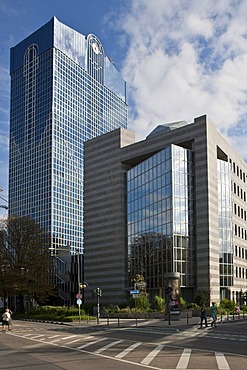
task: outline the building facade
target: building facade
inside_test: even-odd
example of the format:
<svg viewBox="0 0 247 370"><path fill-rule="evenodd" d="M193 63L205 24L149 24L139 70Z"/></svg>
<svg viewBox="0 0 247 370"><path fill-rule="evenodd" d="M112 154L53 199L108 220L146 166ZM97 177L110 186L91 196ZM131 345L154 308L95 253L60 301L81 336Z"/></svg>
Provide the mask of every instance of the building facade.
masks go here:
<svg viewBox="0 0 247 370"><path fill-rule="evenodd" d="M102 302L119 304L128 301L137 275L142 276L151 300L157 295L164 296L166 288L177 276L180 293L185 300L193 302L197 292L203 291L210 301L218 302L224 298L232 299L240 304L244 302L243 296L247 286L247 229L246 225L247 167L246 163L234 150L219 132L206 115L195 119L192 124L181 122L165 125L159 125L145 140L135 143L135 135L131 131L120 129L89 141L85 146L85 276L91 287L99 286L102 290Z"/></svg>
<svg viewBox="0 0 247 370"><path fill-rule="evenodd" d="M30 216L50 234L50 245L53 255L57 256L59 250L66 249L74 255L83 253L83 183L84 141L116 129L127 127L127 115L126 84L110 60L105 54L102 44L95 35L85 36L63 24L54 17L49 22L11 49L11 64L10 68L11 82L10 145L9 172L9 215ZM57 274L57 285L63 287L65 282L61 274ZM60 259L54 264L61 267L63 274L67 269Z"/></svg>

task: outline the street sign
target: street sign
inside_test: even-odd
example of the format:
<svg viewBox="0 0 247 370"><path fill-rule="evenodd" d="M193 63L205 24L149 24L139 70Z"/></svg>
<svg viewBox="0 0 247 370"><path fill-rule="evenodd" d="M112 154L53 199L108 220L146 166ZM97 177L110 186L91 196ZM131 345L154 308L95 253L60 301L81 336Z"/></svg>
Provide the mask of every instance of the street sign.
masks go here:
<svg viewBox="0 0 247 370"><path fill-rule="evenodd" d="M141 291L139 290L130 290L130 294L140 294Z"/></svg>
<svg viewBox="0 0 247 370"><path fill-rule="evenodd" d="M77 299L82 299L82 294L81 293L77 293L76 296Z"/></svg>
<svg viewBox="0 0 247 370"><path fill-rule="evenodd" d="M80 306L82 304L82 300L81 299L77 299L77 304Z"/></svg>

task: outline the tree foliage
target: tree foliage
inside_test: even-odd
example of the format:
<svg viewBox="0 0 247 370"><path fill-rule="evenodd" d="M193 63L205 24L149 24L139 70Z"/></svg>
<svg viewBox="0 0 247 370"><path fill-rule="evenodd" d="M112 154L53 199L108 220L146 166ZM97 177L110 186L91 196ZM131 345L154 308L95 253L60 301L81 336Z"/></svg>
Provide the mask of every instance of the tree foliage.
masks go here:
<svg viewBox="0 0 247 370"><path fill-rule="evenodd" d="M53 291L51 283L51 259L48 247L48 240L42 229L37 224L34 220L28 217L9 217L3 224L0 233L0 296L23 295L28 295L30 299L34 299L43 304L46 299Z"/></svg>
<svg viewBox="0 0 247 370"><path fill-rule="evenodd" d="M198 290L195 296L195 303L199 306L204 306L202 305L208 306L209 304L209 295L207 291L202 290Z"/></svg>

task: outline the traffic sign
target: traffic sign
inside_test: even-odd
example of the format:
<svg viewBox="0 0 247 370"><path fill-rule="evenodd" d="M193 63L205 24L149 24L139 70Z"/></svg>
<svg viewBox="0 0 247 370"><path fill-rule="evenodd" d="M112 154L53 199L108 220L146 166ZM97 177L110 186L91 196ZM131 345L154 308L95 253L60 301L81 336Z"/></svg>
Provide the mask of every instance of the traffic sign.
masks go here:
<svg viewBox="0 0 247 370"><path fill-rule="evenodd" d="M77 299L82 299L82 294L81 293L77 293L76 296Z"/></svg>
<svg viewBox="0 0 247 370"><path fill-rule="evenodd" d="M82 300L81 299L77 299L77 304L80 306L82 304Z"/></svg>
<svg viewBox="0 0 247 370"><path fill-rule="evenodd" d="M135 299L139 298L138 297L138 294L134 294L131 296Z"/></svg>
<svg viewBox="0 0 247 370"><path fill-rule="evenodd" d="M130 290L130 294L140 294L141 291L139 290Z"/></svg>

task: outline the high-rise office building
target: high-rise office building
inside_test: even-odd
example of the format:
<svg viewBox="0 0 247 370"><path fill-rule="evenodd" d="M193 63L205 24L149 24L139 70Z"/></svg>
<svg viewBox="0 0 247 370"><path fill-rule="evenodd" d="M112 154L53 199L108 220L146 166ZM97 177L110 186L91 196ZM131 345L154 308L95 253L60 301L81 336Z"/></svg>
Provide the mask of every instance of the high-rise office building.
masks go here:
<svg viewBox="0 0 247 370"><path fill-rule="evenodd" d="M50 235L50 245L55 255L59 249L67 249L75 254L83 252L83 184L84 142L114 129L127 127L126 83L105 53L102 45L98 38L92 34L85 36L63 24L54 17L49 22L11 49L11 64L10 68L11 80L10 145L9 170L9 215L30 216ZM61 258L61 270L66 269Z"/></svg>
<svg viewBox="0 0 247 370"><path fill-rule="evenodd" d="M242 305L246 291L247 271L247 165L220 133L206 115L195 119L191 125L183 121L156 127L145 140L135 143L135 136L133 132L123 129L119 129L88 141L85 145L85 278L89 281L91 287L100 287L102 291L102 303L115 303L128 302L130 295L130 289L134 289L137 274L142 277L152 301L157 294L165 296L166 288L171 284L175 296L177 288L185 300L194 301L197 292L203 292L208 299L218 302L224 298L232 299Z"/></svg>

